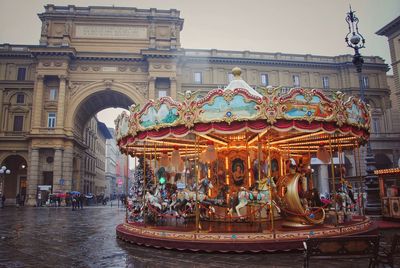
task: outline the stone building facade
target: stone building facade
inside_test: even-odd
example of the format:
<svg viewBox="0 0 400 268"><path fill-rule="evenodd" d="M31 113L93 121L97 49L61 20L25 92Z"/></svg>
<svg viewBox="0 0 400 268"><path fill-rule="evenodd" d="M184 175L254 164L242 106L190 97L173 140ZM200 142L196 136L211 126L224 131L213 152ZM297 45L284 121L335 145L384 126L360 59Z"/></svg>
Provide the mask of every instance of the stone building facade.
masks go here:
<svg viewBox="0 0 400 268"><path fill-rule="evenodd" d="M351 95L359 95L359 85L351 55L340 55L336 57L262 52L185 49L181 47L180 37L184 22L178 10L143 9L116 7L84 7L47 5L44 12L38 15L42 23L40 45L0 45L0 163L6 163L17 157L20 164L25 162L27 169L14 171L7 182L17 184L17 177L25 174L28 203L34 204L37 186L45 181L57 184L58 178L63 178L62 190L77 190L85 183L85 172L82 164L86 159L85 127L90 119L100 110L111 107L126 108L133 103L144 104L146 100L168 95L175 99L185 90L199 91L204 94L211 89L226 86L231 78L230 70L236 66L241 67L243 79L253 86L281 86L284 92L292 87L317 88L330 92L339 90ZM384 133L392 133L393 116L390 104L390 94L386 77L388 67L380 57L365 57L363 80L366 87L366 97L373 110L373 134L371 138L372 148L378 157L383 156L388 166L397 161L400 153L392 148L400 148L398 136L380 135ZM15 187L15 191L9 191L8 196L14 195L20 188ZM350 163L355 162L349 151L347 155ZM50 163L46 161L50 156L55 160Z"/></svg>
<svg viewBox="0 0 400 268"><path fill-rule="evenodd" d="M106 187L105 196L110 197L110 198L117 192L116 167L117 160L117 156L119 152L116 142L114 133L114 129L108 128L110 135L111 133L111 138L106 139L106 165L105 170L106 182L108 187Z"/></svg>

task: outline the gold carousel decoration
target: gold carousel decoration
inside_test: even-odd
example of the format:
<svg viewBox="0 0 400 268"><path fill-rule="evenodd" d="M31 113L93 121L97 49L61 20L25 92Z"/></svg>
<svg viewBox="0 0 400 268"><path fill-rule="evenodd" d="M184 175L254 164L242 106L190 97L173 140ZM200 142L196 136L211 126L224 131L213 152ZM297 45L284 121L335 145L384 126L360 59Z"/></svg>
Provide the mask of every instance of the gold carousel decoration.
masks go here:
<svg viewBox="0 0 400 268"><path fill-rule="evenodd" d="M328 163L332 160L334 151L356 148L366 143L369 136L370 118L367 104L354 97L347 97L339 91L329 96L316 89L294 88L283 94L279 88L268 87L255 90L240 78L241 70L237 67L232 70L234 78L227 87L212 90L202 98L195 92L186 91L179 102L167 96L154 101L150 100L142 107L132 106L129 113L123 112L116 120L116 139L121 152L142 159L141 190L132 193L133 197L127 217L127 223L139 223L145 226L156 224L159 219L175 218L193 221L194 227L188 231L201 233L212 224L203 222L227 222L234 225L244 222L269 222L267 229L274 232L275 227L282 228L312 227L325 224L325 208L313 205L306 196L313 188L310 168L312 156L316 156ZM258 231L265 231L260 223ZM333 181L332 191L337 190ZM214 233L216 228L209 227Z"/></svg>

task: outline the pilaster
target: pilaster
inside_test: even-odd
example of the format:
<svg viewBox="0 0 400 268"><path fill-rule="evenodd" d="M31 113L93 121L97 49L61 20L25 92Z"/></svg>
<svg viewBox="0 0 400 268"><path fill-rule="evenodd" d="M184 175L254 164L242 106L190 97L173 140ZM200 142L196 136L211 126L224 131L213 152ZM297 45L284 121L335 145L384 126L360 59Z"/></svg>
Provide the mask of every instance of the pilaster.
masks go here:
<svg viewBox="0 0 400 268"><path fill-rule="evenodd" d="M0 88L0 124L0 128L2 128L1 126L2 126L5 115L3 111L3 102L4 88Z"/></svg>
<svg viewBox="0 0 400 268"><path fill-rule="evenodd" d="M59 86L59 92L57 109L57 128L63 128L64 124L64 117L65 99L66 81L66 77L62 75L62 76L59 77L60 81Z"/></svg>
<svg viewBox="0 0 400 268"><path fill-rule="evenodd" d="M37 75L35 83L34 92L33 103L36 105L33 105L32 128L32 132L34 132L38 133L41 126L41 122L43 106L43 101L44 81L44 76L42 75Z"/></svg>
<svg viewBox="0 0 400 268"><path fill-rule="evenodd" d="M28 168L27 189L27 201L26 199L27 204L32 206L36 205L37 186L39 183L39 149L37 148L33 148L30 150L28 162L29 160Z"/></svg>
<svg viewBox="0 0 400 268"><path fill-rule="evenodd" d="M155 98L155 77L149 77L149 82L148 82L149 84L148 89L149 93L148 97L149 95L149 100L152 99L154 100Z"/></svg>
<svg viewBox="0 0 400 268"><path fill-rule="evenodd" d="M69 145L65 147L63 157L63 162L62 173L64 181L64 189L65 191L76 190L76 185L73 185L72 180L72 174L73 168L72 170L73 164L73 145Z"/></svg>
<svg viewBox="0 0 400 268"><path fill-rule="evenodd" d="M60 190L62 189L62 185L60 185L60 180L62 177L63 156L63 152L61 148L56 148L54 154L53 174L53 191Z"/></svg>
<svg viewBox="0 0 400 268"><path fill-rule="evenodd" d="M170 95L172 99L176 100L177 98L177 82L175 77L171 77L170 80Z"/></svg>

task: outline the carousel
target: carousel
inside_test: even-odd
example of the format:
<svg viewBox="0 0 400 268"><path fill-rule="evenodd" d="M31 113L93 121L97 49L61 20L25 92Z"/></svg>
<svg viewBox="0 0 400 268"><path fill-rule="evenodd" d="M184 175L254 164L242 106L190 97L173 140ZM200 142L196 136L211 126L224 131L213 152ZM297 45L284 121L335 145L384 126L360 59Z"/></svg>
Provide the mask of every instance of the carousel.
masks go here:
<svg viewBox="0 0 400 268"><path fill-rule="evenodd" d="M123 240L142 245L183 250L252 252L282 250L301 248L304 240L311 237L344 236L371 232L376 228L369 218L353 212L355 207L361 207L358 200L354 200L351 187L342 175L336 179L332 159L346 150L354 150L366 143L369 136L370 117L367 105L355 97L346 97L341 91L329 96L315 89L294 88L283 94L280 88L269 87L253 89L240 76L242 71L237 67L232 70L234 78L227 87L211 90L203 97L194 92L186 91L179 102L168 97L148 101L143 107L131 106L130 113L123 112L116 120L116 137L120 151L135 158L135 172L128 190L126 221L116 227L117 236ZM332 166L331 193L323 195L313 186L311 163L313 157Z"/></svg>

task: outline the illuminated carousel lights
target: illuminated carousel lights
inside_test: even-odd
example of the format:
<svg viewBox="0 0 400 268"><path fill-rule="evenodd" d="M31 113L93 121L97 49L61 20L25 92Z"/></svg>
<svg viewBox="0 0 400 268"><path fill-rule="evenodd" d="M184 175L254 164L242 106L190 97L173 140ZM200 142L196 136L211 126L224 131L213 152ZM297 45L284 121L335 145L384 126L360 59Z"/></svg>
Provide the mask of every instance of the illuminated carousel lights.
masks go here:
<svg viewBox="0 0 400 268"><path fill-rule="evenodd" d="M389 168L391 169L387 169L375 170L374 173L376 175L380 175L391 174L395 174L400 173L400 168Z"/></svg>

